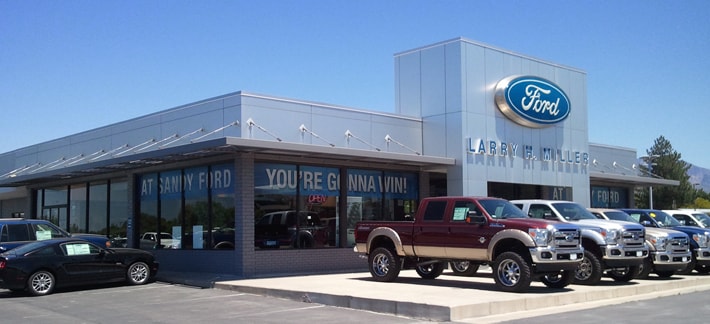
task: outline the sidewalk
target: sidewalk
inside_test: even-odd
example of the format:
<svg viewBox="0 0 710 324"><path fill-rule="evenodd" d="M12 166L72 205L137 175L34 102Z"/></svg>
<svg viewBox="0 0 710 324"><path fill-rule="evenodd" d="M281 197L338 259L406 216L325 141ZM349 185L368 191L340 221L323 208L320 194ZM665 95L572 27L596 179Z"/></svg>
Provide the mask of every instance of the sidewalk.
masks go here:
<svg viewBox="0 0 710 324"><path fill-rule="evenodd" d="M435 321L450 321L483 323L522 318L631 301L705 290L710 290L710 276L695 275L679 276L663 279L653 276L645 280L636 280L626 283L618 283L606 277L596 286L571 285L564 289L551 289L538 282L533 282L528 292L519 294L498 292L489 270L482 269L476 277L453 276L449 271L434 280L423 280L413 271L402 271L399 278L394 282L385 283L372 280L368 272L356 273L253 279L230 278L220 275L184 276L182 283L173 278L172 282L222 289L348 308L358 309Z"/></svg>

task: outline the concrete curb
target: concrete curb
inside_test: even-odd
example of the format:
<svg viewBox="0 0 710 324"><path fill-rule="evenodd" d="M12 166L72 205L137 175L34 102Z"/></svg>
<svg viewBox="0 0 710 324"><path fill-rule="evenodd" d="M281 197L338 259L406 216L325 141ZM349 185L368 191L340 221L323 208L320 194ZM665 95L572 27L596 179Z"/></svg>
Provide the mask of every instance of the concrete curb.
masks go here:
<svg viewBox="0 0 710 324"><path fill-rule="evenodd" d="M603 303L616 303L668 295L706 290L710 290L710 276L695 275L685 276L675 276L665 279L652 276L645 280L636 280L626 283L617 283L606 277L599 285L593 286L572 285L564 289L550 289L539 283L533 283L530 293L515 294L496 291L489 274L482 273L475 277L464 277L445 275L435 280L422 280L412 271L403 271L396 282L384 283L369 279L369 273L342 274L224 281L214 283L214 288L231 290L252 294L390 314L436 321L449 321L476 322L509 320L517 316L527 317L547 314L566 311L571 308L597 307Z"/></svg>

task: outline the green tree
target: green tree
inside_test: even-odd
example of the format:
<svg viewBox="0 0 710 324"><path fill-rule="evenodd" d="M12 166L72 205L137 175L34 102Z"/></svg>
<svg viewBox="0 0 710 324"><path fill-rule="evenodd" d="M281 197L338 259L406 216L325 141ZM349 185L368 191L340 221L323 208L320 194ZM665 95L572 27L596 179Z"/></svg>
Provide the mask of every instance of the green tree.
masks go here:
<svg viewBox="0 0 710 324"><path fill-rule="evenodd" d="M680 153L674 150L670 142L662 135L654 141L654 145L649 149L646 152L650 160L650 166L640 166L644 169L648 169L651 173L666 179L679 180L679 186L653 186L653 208L658 209L673 209L693 204L697 191L689 181L689 177L687 173L690 165L683 161ZM649 197L649 189L647 187L636 191L635 199L638 207L648 207Z"/></svg>

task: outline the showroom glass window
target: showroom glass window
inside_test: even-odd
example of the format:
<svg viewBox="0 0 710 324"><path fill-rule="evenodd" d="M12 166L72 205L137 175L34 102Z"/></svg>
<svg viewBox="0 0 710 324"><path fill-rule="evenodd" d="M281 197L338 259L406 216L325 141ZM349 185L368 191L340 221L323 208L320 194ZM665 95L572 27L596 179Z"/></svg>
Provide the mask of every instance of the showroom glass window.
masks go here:
<svg viewBox="0 0 710 324"><path fill-rule="evenodd" d="M108 234L106 225L108 216L107 214L108 188L108 181L98 181L96 182L91 182L89 186L89 233L96 234Z"/></svg>
<svg viewBox="0 0 710 324"><path fill-rule="evenodd" d="M212 218L211 244L213 249L234 249L235 245L235 195L234 176L231 171L235 168L233 164L211 166L211 179L213 179L213 183L210 187L211 212Z"/></svg>
<svg viewBox="0 0 710 324"><path fill-rule="evenodd" d="M76 184L70 186L69 217L69 233L85 233L87 230L87 191L87 186L84 184Z"/></svg>
<svg viewBox="0 0 710 324"><path fill-rule="evenodd" d="M398 172L356 169L347 169L347 197L348 201L347 222L347 241L349 246L354 245L354 229L357 222L363 220L404 220L414 212L418 203L418 174L410 172Z"/></svg>
<svg viewBox="0 0 710 324"><path fill-rule="evenodd" d="M111 239L118 238L125 244L127 225L127 220L129 216L127 181L118 179L72 184L68 186L40 189L36 190L37 208L41 219L46 219L58 225L63 229L73 233L86 233L106 235ZM112 227L107 226L111 221Z"/></svg>
<svg viewBox="0 0 710 324"><path fill-rule="evenodd" d="M339 188L339 169L331 167L269 163L255 163L255 248L262 249L314 248L338 246L339 238L337 230L339 222L338 214Z"/></svg>
<svg viewBox="0 0 710 324"><path fill-rule="evenodd" d="M203 166L143 175L138 178L140 188L140 247L146 249L158 248L169 249L234 249L234 167L232 163L223 165ZM218 203L219 209L215 208Z"/></svg>
<svg viewBox="0 0 710 324"><path fill-rule="evenodd" d="M354 244L354 229L356 221L365 220L404 220L413 213L418 202L418 174L413 172L396 172L360 169L346 169L347 177L345 183L341 183L341 174L339 168L275 163L255 163L255 245L257 249L327 247L350 246ZM347 187L347 210L340 212L340 187ZM340 222L346 222L347 232L340 233Z"/></svg>
<svg viewBox="0 0 710 324"><path fill-rule="evenodd" d="M127 234L128 221L130 217L129 213L128 198L128 183L125 181L111 181L110 186L110 197L109 212L110 238L119 240L117 242L125 242ZM94 233L94 229L100 227L101 219L95 219L90 215L89 221L90 223L90 233ZM91 197L91 204L93 204L93 197Z"/></svg>

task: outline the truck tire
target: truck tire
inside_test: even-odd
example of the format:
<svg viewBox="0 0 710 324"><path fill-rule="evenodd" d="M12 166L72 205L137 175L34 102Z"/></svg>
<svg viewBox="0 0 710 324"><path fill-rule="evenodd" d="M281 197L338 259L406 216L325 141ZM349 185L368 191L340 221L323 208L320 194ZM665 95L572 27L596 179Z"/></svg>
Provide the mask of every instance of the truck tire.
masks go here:
<svg viewBox="0 0 710 324"><path fill-rule="evenodd" d="M376 281L385 282L389 282L393 281L397 278L400 271L400 261L398 256L387 248L383 247L377 247L369 255L368 259L370 272L372 276Z"/></svg>
<svg viewBox="0 0 710 324"><path fill-rule="evenodd" d="M551 275L545 275L541 277L541 282L550 288L559 289L563 288L571 284L575 280L575 275L573 271L562 271L557 274Z"/></svg>
<svg viewBox="0 0 710 324"><path fill-rule="evenodd" d="M513 252L504 252L497 257L493 264L493 276L496 284L501 291L510 292L524 292L529 288L532 278L530 265L520 254Z"/></svg>
<svg viewBox="0 0 710 324"><path fill-rule="evenodd" d="M700 274L706 274L710 273L710 266L706 265L696 265L695 270Z"/></svg>
<svg viewBox="0 0 710 324"><path fill-rule="evenodd" d="M638 274L637 273L636 278L641 279L646 279L652 271L653 269L653 265L650 259L646 257L643 261L642 265L638 266L640 267Z"/></svg>
<svg viewBox="0 0 710 324"><path fill-rule="evenodd" d="M622 269L613 269L608 271L608 275L616 282L627 282L637 277L640 270L640 266L629 266Z"/></svg>
<svg viewBox="0 0 710 324"><path fill-rule="evenodd" d="M601 263L598 257L593 253L585 249L584 254L584 259L580 263L577 268L575 272L575 278L574 282L577 284L590 285L594 285L600 282L603 272Z"/></svg>
<svg viewBox="0 0 710 324"><path fill-rule="evenodd" d="M445 263L442 262L438 263L434 263L415 267L416 272L419 276L424 279L435 279L441 275L445 267Z"/></svg>
<svg viewBox="0 0 710 324"><path fill-rule="evenodd" d="M454 275L463 276L472 276L477 273L479 268L479 264L472 263L469 261L450 261L450 266Z"/></svg>

